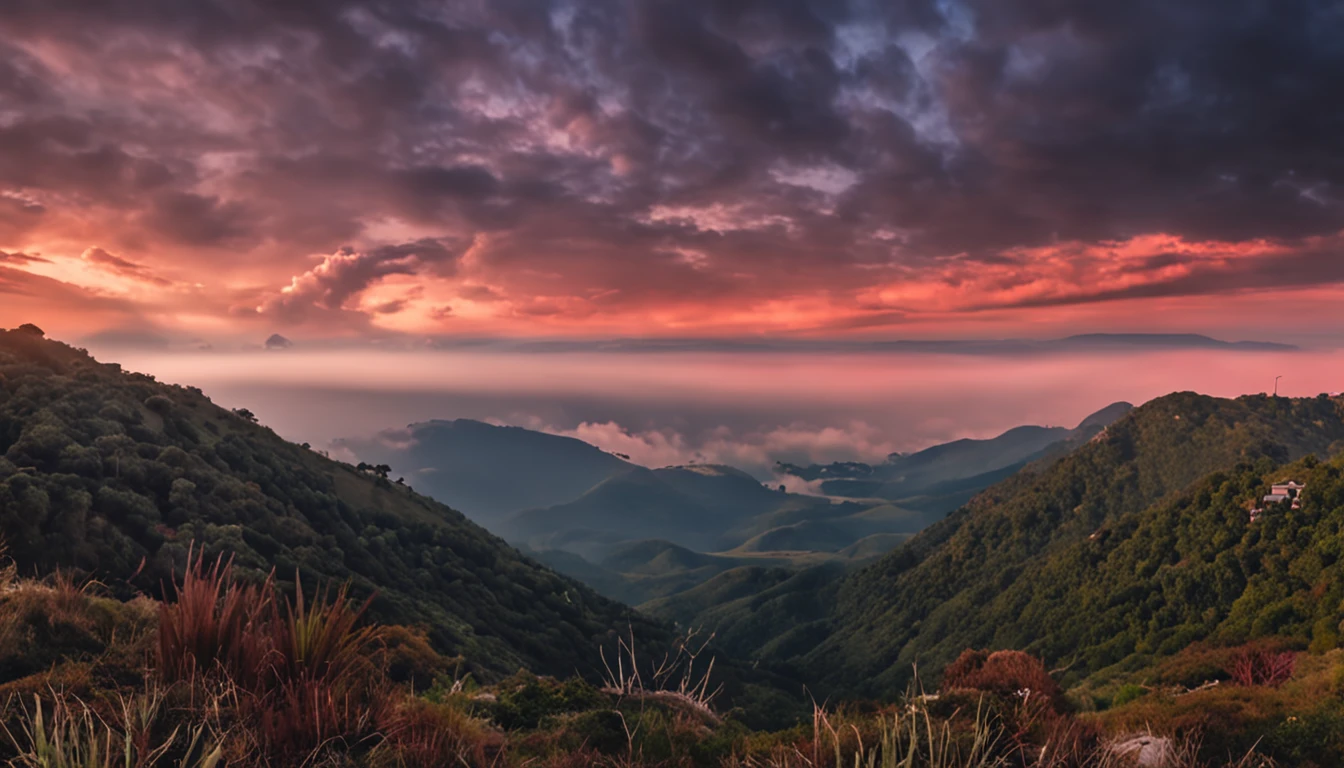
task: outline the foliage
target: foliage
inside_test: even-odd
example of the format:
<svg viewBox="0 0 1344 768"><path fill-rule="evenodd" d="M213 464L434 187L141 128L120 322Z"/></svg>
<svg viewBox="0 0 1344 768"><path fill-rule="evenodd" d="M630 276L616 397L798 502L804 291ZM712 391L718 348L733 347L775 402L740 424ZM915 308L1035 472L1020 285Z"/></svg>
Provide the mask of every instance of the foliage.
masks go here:
<svg viewBox="0 0 1344 768"><path fill-rule="evenodd" d="M1232 660L1226 672L1234 683L1245 686L1261 685L1272 687L1278 687L1291 678L1297 662L1297 654L1291 651L1276 651L1264 649L1248 649L1237 654Z"/></svg>
<svg viewBox="0 0 1344 768"><path fill-rule="evenodd" d="M255 583L240 588L226 561L192 558L193 568L166 591L172 597L200 596L205 615L120 603L70 580L40 583L21 580L0 597L0 612L35 602L60 607L71 626L89 627L100 646L89 654L58 657L51 669L27 677L21 697L0 695L0 719L11 738L0 744L0 759L16 766L238 766L338 765L359 768L602 766L634 768L822 767L965 766L1113 768L1107 733L1130 734L1135 720L1177 737L1188 758L1178 766L1224 765L1213 758L1235 748L1242 755L1257 737L1292 765L1334 765L1344 753L1336 726L1344 706L1316 692L1330 689L1344 651L1304 657L1295 675L1279 689L1231 687L1184 696L1198 705L1162 710L1180 700L1151 695L1117 710L1106 728L1065 713L1026 729L1019 721L1025 708L988 691L950 692L935 698L912 689L894 707L859 703L815 710L811 725L770 732L748 730L734 713L704 712L681 696L667 697L637 685L606 693L577 676L563 681L523 673L480 689L455 684L430 696L389 682L390 665L401 655L378 650L381 641L411 646L423 669L452 669L453 659L426 660L416 633L362 622L359 603L343 598L340 589L319 589L315 600L251 598L261 606L242 627L259 635L268 652L262 673L231 666L249 656L230 647L247 633L211 632L200 659L185 664L155 636L155 619L193 615L208 628L225 626L224 614L240 615L229 595L254 594ZM972 653L943 680L999 691L1024 684L1042 689L1043 668L1022 653ZM1205 716L1221 709L1209 696L1244 693L1253 700L1222 723ZM40 610L16 611L15 626L43 622ZM266 683L253 690L233 680L229 668ZM663 665L630 660L645 675ZM166 664L193 672L189 679L176 678ZM198 636L174 627L177 637Z"/></svg>
<svg viewBox="0 0 1344 768"><path fill-rule="evenodd" d="M232 681L253 689L261 688L264 668L271 661L266 632L270 612L274 604L274 587L270 577L262 585L244 585L232 580L232 559L226 562L221 554L207 570L202 557L189 558L182 582L173 584L171 601L160 604L157 669L169 682L219 674Z"/></svg>
<svg viewBox="0 0 1344 768"><path fill-rule="evenodd" d="M945 690L964 689L992 693L1002 697L1034 698L1048 703L1052 708L1056 708L1062 699L1060 687L1037 658L1018 651L999 651L995 652L966 650L944 670L942 683Z"/></svg>
<svg viewBox="0 0 1344 768"><path fill-rule="evenodd" d="M165 735L153 733L162 713L163 696L161 691L153 690L145 694L120 700L115 726L110 724L80 700L57 694L49 705L36 697L31 707L23 709L18 734L5 730L17 753L10 763L17 768L138 768L168 763L171 752L178 758L171 763L181 768L214 768L222 763L222 749L203 723L184 733L181 724Z"/></svg>

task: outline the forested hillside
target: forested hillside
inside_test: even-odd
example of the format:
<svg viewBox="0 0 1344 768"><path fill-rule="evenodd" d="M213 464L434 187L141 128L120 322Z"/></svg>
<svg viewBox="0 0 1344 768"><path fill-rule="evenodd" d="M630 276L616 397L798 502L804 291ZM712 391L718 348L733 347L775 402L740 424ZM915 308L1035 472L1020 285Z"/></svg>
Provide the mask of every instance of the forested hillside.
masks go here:
<svg viewBox="0 0 1344 768"><path fill-rule="evenodd" d="M1189 617L1152 619L1151 611L1171 610L1138 594L1146 588L1128 583L1122 566L1104 576L1083 577L1104 559L1106 542L1137 523L1135 515L1211 473L1243 467L1236 481L1209 480L1222 489L1217 514L1234 517L1233 507L1249 498L1256 474L1308 454L1331 454L1344 436L1341 401L1329 398L1293 399L1258 396L1229 400L1179 393L1152 401L1115 423L1088 444L1040 471L1025 471L991 489L908 544L843 582L822 642L800 659L812 677L836 689L880 694L904 682L914 663L938 669L967 647L1028 647L1060 659L1078 642L1090 664L1105 664L1180 636L1192 639L1218 625L1216 611L1187 626ZM1188 541L1179 549L1139 556L1143 546L1128 551L1139 574L1152 574L1160 564L1174 565L1197 546ZM1245 524L1228 518L1199 551L1203 556L1233 546ZM1115 624L1097 624L1104 607L1115 603L1118 615L1151 629L1116 632ZM1238 612L1284 597L1249 596ZM1092 601L1074 609L1080 597L1073 589L1090 583ZM1198 516L1174 528L1195 535ZM1225 596L1239 577L1227 571L1232 582L1218 587ZM1293 625L1288 619L1269 617L1265 623ZM1174 525L1171 512L1151 512ZM1279 535L1278 521L1261 529ZM1247 621L1261 620L1258 607Z"/></svg>
<svg viewBox="0 0 1344 768"><path fill-rule="evenodd" d="M1058 549L1047 559L1024 572L988 613L996 628L995 642L1030 650L1050 661L1075 661L1071 670L1080 675L1129 660L1131 668L1151 661L1151 656L1174 654L1199 639L1232 646L1265 636L1296 637L1322 652L1338 647L1340 622L1344 614L1344 455L1324 463L1313 457L1266 471L1266 460L1211 474L1180 495L1136 514L1124 516L1085 539ZM1299 509L1288 503L1269 505L1254 523L1247 512L1275 483L1289 478L1306 484Z"/></svg>
<svg viewBox="0 0 1344 768"><path fill-rule="evenodd" d="M208 554L236 553L238 567L258 576L274 568L285 587L298 571L308 586L327 580L351 580L356 594L378 593L371 614L382 621L425 626L439 651L465 656L469 666L485 673L512 673L520 667L563 675L596 667L595 640L632 622L637 636L658 639L664 630L586 588L528 559L457 512L386 478L384 469L360 470L279 438L245 411L231 412L216 406L198 389L167 385L95 360L82 351L43 338L35 329L0 332L0 533L22 574L46 573L57 567L79 569L110 583L156 592L175 567L180 572L192 545Z"/></svg>

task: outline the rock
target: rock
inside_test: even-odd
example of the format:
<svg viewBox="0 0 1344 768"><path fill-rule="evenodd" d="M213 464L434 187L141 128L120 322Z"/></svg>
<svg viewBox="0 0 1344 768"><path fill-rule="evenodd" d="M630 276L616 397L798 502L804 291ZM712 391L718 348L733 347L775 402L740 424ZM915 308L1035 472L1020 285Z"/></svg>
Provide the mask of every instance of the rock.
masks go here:
<svg viewBox="0 0 1344 768"><path fill-rule="evenodd" d="M1171 765L1176 752L1171 738L1154 736L1149 734L1122 737L1111 744L1110 751L1114 755L1131 759L1134 765L1140 768L1166 768Z"/></svg>

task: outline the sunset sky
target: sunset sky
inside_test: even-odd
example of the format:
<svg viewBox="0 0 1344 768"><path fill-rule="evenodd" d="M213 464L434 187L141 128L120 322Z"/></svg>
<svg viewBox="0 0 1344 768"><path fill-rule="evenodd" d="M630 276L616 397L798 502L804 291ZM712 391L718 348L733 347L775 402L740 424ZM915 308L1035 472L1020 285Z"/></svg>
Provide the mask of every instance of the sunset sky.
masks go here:
<svg viewBox="0 0 1344 768"><path fill-rule="evenodd" d="M311 342L470 337L714 337L1045 338L1083 331L1165 331L1327 344L1344 320L1344 6L1308 0L1137 0L1121 3L1002 0L779 1L471 0L452 2L9 0L0 13L0 326L34 321L59 338L254 346L272 333Z"/></svg>

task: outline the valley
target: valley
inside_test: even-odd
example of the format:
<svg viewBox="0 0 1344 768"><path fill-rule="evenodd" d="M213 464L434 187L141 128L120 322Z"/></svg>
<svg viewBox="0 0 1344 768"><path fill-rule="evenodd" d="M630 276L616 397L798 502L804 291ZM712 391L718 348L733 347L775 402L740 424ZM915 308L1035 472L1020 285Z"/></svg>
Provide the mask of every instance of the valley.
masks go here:
<svg viewBox="0 0 1344 768"><path fill-rule="evenodd" d="M730 466L707 464L646 468L573 438L469 420L431 421L361 439L342 439L336 446L371 464L383 463L430 495L464 511L469 517L558 571L579 580L609 597L659 613L660 601L735 569L798 570L826 563L849 569L884 555L988 488L1029 464L1056 457L1087 441L1133 407L1119 402L1086 418L1075 428L1018 427L990 440L958 440L906 455L892 455L885 463L799 466L780 464L774 477L763 480ZM792 493L778 480L800 479L818 492Z"/></svg>
<svg viewBox="0 0 1344 768"><path fill-rule="evenodd" d="M331 621L370 621L382 643L357 687L333 689L364 702L470 718L475 750L492 738L577 738L573 717L708 718L664 747L690 760L690 744L722 736L730 753L745 754L733 728L784 734L813 709L814 742L835 718L869 730L882 724L815 701L908 701L928 728L1017 728L1019 744L1051 743L1043 727L1133 729L1136 716L1179 724L1189 701L1206 700L1221 713L1207 734L1218 748L1332 754L1330 744L1283 732L1284 718L1331 718L1344 708L1281 697L1343 669L1344 402L1337 398L1214 397L1178 392L1137 406L1111 405L1072 429L1021 427L987 440L961 440L873 464L782 465L781 470L827 495L798 493L722 464L643 467L576 439L473 421L430 422L337 448L363 451L356 466L280 439L244 409L225 410L193 387L163 384L24 329L0 332L0 527L10 564L0 609L0 692L21 693L88 668L101 680L130 679L129 657L180 666L167 645L150 654L137 623L183 621L174 613L196 583L213 583L199 611L223 611L229 600L258 599L272 588L291 616L306 593ZM975 725L908 692L923 684L956 701L974 695L1000 709ZM1047 709L1025 711L984 675L1056 690ZM378 735L380 749L412 749L393 724L340 725ZM287 699L265 699L288 717L329 717ZM169 696L184 694L164 666L144 671ZM888 732L871 743L921 748L921 736ZM21 612L19 600L58 601L66 613ZM264 742L248 749L326 749L310 741ZM529 715L520 695L544 698L546 715ZM395 699L404 685L427 687L430 698ZM841 740L833 746L862 756L869 747ZM345 584L337 598L308 584ZM1295 498L1268 495L1291 480ZM103 682L75 688L96 697Z"/></svg>

